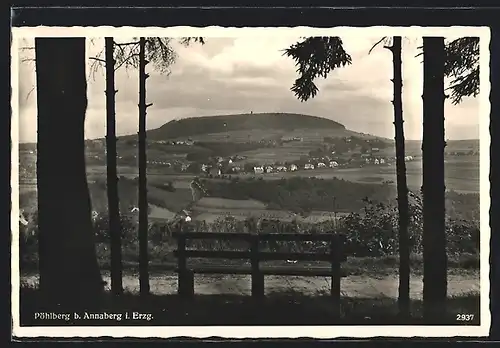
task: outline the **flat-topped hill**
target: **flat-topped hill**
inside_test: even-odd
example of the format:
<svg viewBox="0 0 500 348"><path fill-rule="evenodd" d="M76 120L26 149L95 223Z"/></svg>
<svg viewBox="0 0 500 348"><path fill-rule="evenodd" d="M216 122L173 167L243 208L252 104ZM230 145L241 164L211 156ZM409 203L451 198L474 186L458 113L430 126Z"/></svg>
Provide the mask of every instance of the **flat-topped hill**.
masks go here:
<svg viewBox="0 0 500 348"><path fill-rule="evenodd" d="M345 126L335 121L320 117L307 115L288 113L256 113L252 114L242 114L196 117L170 121L159 128L148 131L148 138L154 140L162 140L171 138L186 137L203 134L218 133L234 131L269 130L269 129L282 130L307 129L345 129Z"/></svg>

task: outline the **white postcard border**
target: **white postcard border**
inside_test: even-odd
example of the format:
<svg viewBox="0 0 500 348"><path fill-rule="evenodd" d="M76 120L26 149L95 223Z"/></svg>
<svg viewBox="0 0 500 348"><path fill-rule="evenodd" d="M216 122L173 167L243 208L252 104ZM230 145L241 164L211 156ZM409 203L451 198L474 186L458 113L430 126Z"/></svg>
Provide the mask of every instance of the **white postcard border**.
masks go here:
<svg viewBox="0 0 500 348"><path fill-rule="evenodd" d="M215 26L200 28L184 26L167 28L149 27L138 28L134 27L51 27L41 26L12 28L11 74L12 92L12 140L12 206L11 219L12 237L11 270L13 335L20 338L37 337L108 337L165 338L182 337L205 338L215 337L234 338L319 338L327 339L343 337L361 338L378 337L460 337L473 336L480 337L488 335L491 322L489 303L489 271L490 237L489 214L490 205L489 184L490 145L489 122L490 103L489 52L490 31L488 27L468 27L462 26L440 27L353 27L321 28L302 27L278 28L267 27L255 28L228 28ZM343 36L364 35L369 32L370 36L407 36L411 37L434 36L454 37L473 36L480 37L480 93L478 97L480 104L480 222L481 229L480 246L480 294L481 326L241 326L137 327L109 326L87 327L62 326L58 327L21 327L19 320L19 227L17 222L19 211L19 168L18 140L19 136L18 71L19 38L50 37L102 37L106 36L123 37L153 36L158 37L222 37L269 36L272 30L272 35L305 36Z"/></svg>

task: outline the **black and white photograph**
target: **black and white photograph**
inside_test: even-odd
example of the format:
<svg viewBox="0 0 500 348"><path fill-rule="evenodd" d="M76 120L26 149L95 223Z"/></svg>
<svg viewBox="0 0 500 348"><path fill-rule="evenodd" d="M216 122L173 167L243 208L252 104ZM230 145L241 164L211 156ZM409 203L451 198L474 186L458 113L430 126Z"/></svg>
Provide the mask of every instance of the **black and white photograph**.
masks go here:
<svg viewBox="0 0 500 348"><path fill-rule="evenodd" d="M486 336L490 327L489 290L489 50L490 30L486 27L247 28L201 27L144 28L82 27L12 27L12 299L13 333L18 337L282 337L423 337Z"/></svg>

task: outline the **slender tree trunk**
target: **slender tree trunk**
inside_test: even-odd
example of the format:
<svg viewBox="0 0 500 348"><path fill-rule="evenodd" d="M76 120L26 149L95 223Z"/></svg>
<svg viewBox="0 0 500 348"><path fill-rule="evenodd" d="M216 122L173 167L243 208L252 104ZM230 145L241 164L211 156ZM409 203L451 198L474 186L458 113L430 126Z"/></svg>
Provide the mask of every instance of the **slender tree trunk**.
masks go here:
<svg viewBox="0 0 500 348"><path fill-rule="evenodd" d="M148 295L150 291L149 281L148 260L148 211L147 186L147 178L146 173L147 169L146 146L146 111L148 106L146 103L146 80L148 76L145 72L145 68L147 64L145 57L145 38L140 37L139 70L139 125L138 140L139 174L139 191L138 195L139 201L139 258L140 280L140 295Z"/></svg>
<svg viewBox="0 0 500 348"><path fill-rule="evenodd" d="M105 44L106 74L106 123L107 125L106 130L107 185L109 226L110 238L111 264L111 287L113 295L119 295L123 294L122 275L121 233L121 228L118 189L117 162L116 133L115 106L115 80L114 39L111 37L105 37Z"/></svg>
<svg viewBox="0 0 500 348"><path fill-rule="evenodd" d="M500 289L500 253L495 252L500 244L499 224L498 209L500 200L498 199L500 186L497 179L500 175L499 171L494 162L490 160L490 193L491 197L490 216L491 237L490 240L490 277L491 281L490 296L490 307L492 315L490 334L491 339L498 340L500 337L500 319L498 314L500 309L500 303L499 299ZM496 25L491 28L490 55L490 101L491 105L490 116L490 132L491 138L490 159L498 158L499 138L499 134L500 96L500 26ZM488 192L484 192L481 194L488 194Z"/></svg>
<svg viewBox="0 0 500 348"><path fill-rule="evenodd" d="M424 58L423 67L424 71L423 94L423 139L422 143L423 163L423 236L424 272L423 297L424 303L424 316L429 322L439 320L445 312L447 295L447 265L445 223L445 194L444 161L445 136L444 131L444 68L445 58L443 37L423 37Z"/></svg>
<svg viewBox="0 0 500 348"><path fill-rule="evenodd" d="M77 308L93 303L103 291L103 284L97 260L91 215L91 205L86 173L84 133L84 126L87 104L85 38L37 38L35 42L36 64L38 121L37 156L37 170L40 289L49 302L57 302L66 308Z"/></svg>
<svg viewBox="0 0 500 348"><path fill-rule="evenodd" d="M408 228L409 213L408 202L408 191L406 175L405 156L405 142L403 120L402 93L402 60L401 56L402 46L402 38L397 36L393 38L392 52L393 54L393 65L394 77L393 82L394 86L394 118L395 136L396 158L397 187L399 218L399 252L400 256L399 275L399 297L398 301L400 314L408 318L410 313L409 305L410 301L409 294L410 274Z"/></svg>

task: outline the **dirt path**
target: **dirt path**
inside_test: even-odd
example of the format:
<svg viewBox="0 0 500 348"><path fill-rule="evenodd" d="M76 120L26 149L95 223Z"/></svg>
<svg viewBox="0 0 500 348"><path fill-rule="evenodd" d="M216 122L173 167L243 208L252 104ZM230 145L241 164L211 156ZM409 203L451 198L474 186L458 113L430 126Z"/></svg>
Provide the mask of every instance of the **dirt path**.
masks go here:
<svg viewBox="0 0 500 348"><path fill-rule="evenodd" d="M341 279L341 289L343 296L369 298L391 297L396 299L398 292L398 276L388 276L380 278L375 278L367 276L348 276ZM234 275L230 276L208 276L196 275L195 280L195 294L232 294L251 295L251 276ZM325 277L299 277L265 276L265 289L266 293L292 290L306 294L313 294L319 291L325 292L330 290L330 279ZM448 293L450 297L470 293L479 293L480 286L479 275L469 275L465 276L455 275L448 275ZM175 294L177 290L177 276L172 275L164 276L150 276L151 293L156 294ZM410 283L410 295L412 299L422 299L422 277L412 276ZM135 293L139 291L139 280L138 275L124 275L123 282L125 290ZM31 284L38 283L38 276L21 276L22 281ZM104 274L104 280L110 283L109 274Z"/></svg>

